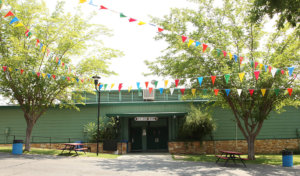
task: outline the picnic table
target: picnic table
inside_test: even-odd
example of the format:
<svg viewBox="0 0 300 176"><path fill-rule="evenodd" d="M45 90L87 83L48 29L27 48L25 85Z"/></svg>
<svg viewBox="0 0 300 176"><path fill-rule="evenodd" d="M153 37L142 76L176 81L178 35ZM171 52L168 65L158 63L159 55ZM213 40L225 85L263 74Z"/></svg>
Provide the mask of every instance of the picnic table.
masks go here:
<svg viewBox="0 0 300 176"><path fill-rule="evenodd" d="M65 146L62 150L61 148L62 152L61 152L62 154L65 150L69 150L69 155L71 152L72 151L76 151L74 152L78 155L77 151L83 151L86 155L87 148L83 148L81 147L85 144L79 143L64 143Z"/></svg>
<svg viewBox="0 0 300 176"><path fill-rule="evenodd" d="M229 160L232 160L236 166L236 162L234 161L238 160L242 162L245 167L246 167L245 162L244 164L244 160L248 160L246 158L242 158L239 156L243 153L232 151L220 151L221 153L221 155L216 155L217 159L216 162L217 164L220 159L226 160L225 165L227 164Z"/></svg>

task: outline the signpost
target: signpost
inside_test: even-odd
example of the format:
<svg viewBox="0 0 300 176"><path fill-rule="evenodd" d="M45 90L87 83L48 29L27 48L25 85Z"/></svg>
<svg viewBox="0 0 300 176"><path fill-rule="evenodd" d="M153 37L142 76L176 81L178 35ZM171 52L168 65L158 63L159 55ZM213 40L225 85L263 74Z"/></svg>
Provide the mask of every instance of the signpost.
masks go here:
<svg viewBox="0 0 300 176"><path fill-rule="evenodd" d="M134 117L135 121L157 121L158 119L158 117L135 117L135 119Z"/></svg>

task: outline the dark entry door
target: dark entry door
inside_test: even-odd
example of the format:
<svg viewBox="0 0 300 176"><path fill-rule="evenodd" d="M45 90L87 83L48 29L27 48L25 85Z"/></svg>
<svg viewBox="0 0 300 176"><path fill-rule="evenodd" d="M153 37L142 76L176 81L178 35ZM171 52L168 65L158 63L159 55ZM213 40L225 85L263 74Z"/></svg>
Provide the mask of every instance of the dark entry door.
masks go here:
<svg viewBox="0 0 300 176"><path fill-rule="evenodd" d="M166 150L167 148L168 136L168 132L166 127L149 127L147 130L147 149L150 150Z"/></svg>
<svg viewBox="0 0 300 176"><path fill-rule="evenodd" d="M131 144L132 144L131 148L132 150L136 150L137 151L142 150L142 128L131 128L130 132L131 140Z"/></svg>

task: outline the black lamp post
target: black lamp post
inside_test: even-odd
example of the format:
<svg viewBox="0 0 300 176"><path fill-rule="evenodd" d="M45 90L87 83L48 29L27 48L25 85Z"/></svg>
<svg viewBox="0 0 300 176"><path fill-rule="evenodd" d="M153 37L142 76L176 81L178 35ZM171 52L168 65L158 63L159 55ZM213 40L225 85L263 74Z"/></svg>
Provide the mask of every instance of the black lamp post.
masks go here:
<svg viewBox="0 0 300 176"><path fill-rule="evenodd" d="M96 75L96 76L91 77L94 79L95 88L98 93L98 108L97 123L97 139L96 137L97 143L97 155L98 157L99 149L99 125L100 109L100 89L98 86L98 83L101 78L101 77ZM96 88L98 87L98 89Z"/></svg>

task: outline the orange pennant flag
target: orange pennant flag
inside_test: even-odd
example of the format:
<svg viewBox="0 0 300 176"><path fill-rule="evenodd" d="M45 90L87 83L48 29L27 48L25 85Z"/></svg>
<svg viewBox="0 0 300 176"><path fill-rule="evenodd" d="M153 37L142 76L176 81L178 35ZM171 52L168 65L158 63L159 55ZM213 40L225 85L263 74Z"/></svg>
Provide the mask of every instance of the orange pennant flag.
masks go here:
<svg viewBox="0 0 300 176"><path fill-rule="evenodd" d="M203 43L202 45L203 47L203 51L204 53L207 48L209 46Z"/></svg>
<svg viewBox="0 0 300 176"><path fill-rule="evenodd" d="M149 93L150 95L153 89L152 87L149 87Z"/></svg>
<svg viewBox="0 0 300 176"><path fill-rule="evenodd" d="M14 16L14 14L10 11L3 17Z"/></svg>
<svg viewBox="0 0 300 176"><path fill-rule="evenodd" d="M149 82L145 82L146 90L148 87Z"/></svg>
<svg viewBox="0 0 300 176"><path fill-rule="evenodd" d="M212 81L213 85L214 85L216 77L217 76L211 76Z"/></svg>
<svg viewBox="0 0 300 176"><path fill-rule="evenodd" d="M219 90L219 89L214 89L214 92L217 97Z"/></svg>
<svg viewBox="0 0 300 176"><path fill-rule="evenodd" d="M291 97L293 89L291 88L287 88L289 94Z"/></svg>

